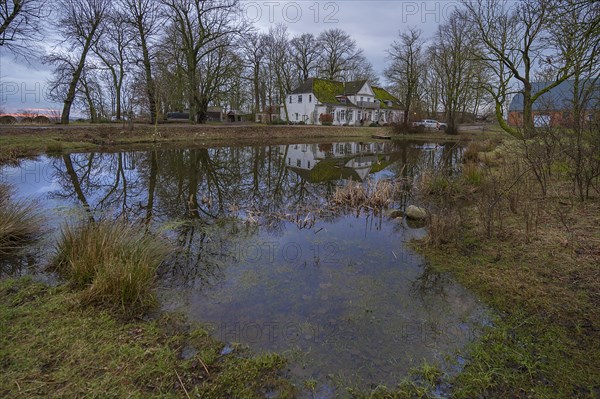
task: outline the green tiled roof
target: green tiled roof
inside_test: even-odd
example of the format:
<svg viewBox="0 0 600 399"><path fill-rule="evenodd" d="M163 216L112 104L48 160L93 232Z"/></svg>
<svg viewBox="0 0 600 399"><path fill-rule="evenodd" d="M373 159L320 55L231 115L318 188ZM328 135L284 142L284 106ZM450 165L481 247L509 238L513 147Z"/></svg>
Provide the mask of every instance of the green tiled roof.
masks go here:
<svg viewBox="0 0 600 399"><path fill-rule="evenodd" d="M294 90L291 94L313 93L319 102L326 104L336 104L353 106L350 101L343 103L338 100L336 96L352 95L357 93L364 85L367 81L366 80L354 81L346 83L316 78L309 78ZM380 108L385 109L401 109L402 105L398 99L393 96L383 88L372 86L375 95L375 99L380 100ZM383 102L387 100L394 102L392 106L388 106Z"/></svg>
<svg viewBox="0 0 600 399"><path fill-rule="evenodd" d="M375 95L375 98L380 101L380 107L383 108L399 109L403 108L401 103L399 99L398 99L392 95L386 90L380 87L372 86L372 89ZM385 101L392 101L392 106L387 106Z"/></svg>
<svg viewBox="0 0 600 399"><path fill-rule="evenodd" d="M354 81L345 83L345 87L344 94L349 95L354 95L358 93L358 92L364 85L367 81L365 80L361 80L357 81Z"/></svg>

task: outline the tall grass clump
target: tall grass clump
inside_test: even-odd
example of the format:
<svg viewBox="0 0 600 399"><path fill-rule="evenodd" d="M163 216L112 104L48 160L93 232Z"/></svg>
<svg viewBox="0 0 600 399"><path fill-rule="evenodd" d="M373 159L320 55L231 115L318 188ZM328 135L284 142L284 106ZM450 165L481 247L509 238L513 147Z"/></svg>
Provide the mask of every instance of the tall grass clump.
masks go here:
<svg viewBox="0 0 600 399"><path fill-rule="evenodd" d="M406 190L406 182L401 181L381 180L368 180L367 182L361 183L350 181L343 186L337 187L331 198L332 205L341 205L356 209L365 208L387 208L401 196L402 192Z"/></svg>
<svg viewBox="0 0 600 399"><path fill-rule="evenodd" d="M39 237L41 231L40 227L41 225L42 217L37 207L34 203L28 203L20 201L13 201L11 198L11 191L10 187L4 185L0 185L0 256L4 256L13 255L23 249L30 243Z"/></svg>
<svg viewBox="0 0 600 399"><path fill-rule="evenodd" d="M83 222L76 225L66 224L62 229L61 236L56 247L55 255L51 262L51 268L65 278L76 288L82 290L81 297L83 302L100 304L118 308L128 314L144 311L157 303L153 290L157 269L169 253L169 246L160 239L122 220L117 221Z"/></svg>

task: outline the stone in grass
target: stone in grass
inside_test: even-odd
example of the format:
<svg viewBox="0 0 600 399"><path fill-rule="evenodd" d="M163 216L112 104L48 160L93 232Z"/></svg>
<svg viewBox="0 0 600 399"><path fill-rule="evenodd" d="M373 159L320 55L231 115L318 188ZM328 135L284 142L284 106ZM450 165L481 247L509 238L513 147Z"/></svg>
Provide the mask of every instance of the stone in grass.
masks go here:
<svg viewBox="0 0 600 399"><path fill-rule="evenodd" d="M408 219L417 220L423 220L427 219L427 213L426 209L412 205L411 205L407 207L406 211L406 215Z"/></svg>

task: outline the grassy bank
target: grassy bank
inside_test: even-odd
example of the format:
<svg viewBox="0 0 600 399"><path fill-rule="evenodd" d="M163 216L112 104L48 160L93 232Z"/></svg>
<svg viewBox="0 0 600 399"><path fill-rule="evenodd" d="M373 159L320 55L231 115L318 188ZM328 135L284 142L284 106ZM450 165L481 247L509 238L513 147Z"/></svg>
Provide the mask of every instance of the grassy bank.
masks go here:
<svg viewBox="0 0 600 399"><path fill-rule="evenodd" d="M137 124L131 128L118 124L104 124L96 125L76 123L68 126L54 125L41 127L28 125L20 126L0 126L0 164L10 162L22 157L33 156L43 153L52 153L101 150L125 148L146 148L153 145L194 146L245 145L273 145L293 142L299 140L305 143L329 141L370 140L373 133L392 132L388 128L317 126L243 125L209 125L163 124L157 126ZM459 136L450 136L438 131L428 132L414 135L394 136L398 139L431 140L465 140L499 134L494 126L483 129L476 127L466 127Z"/></svg>
<svg viewBox="0 0 600 399"><path fill-rule="evenodd" d="M55 125L42 127L30 126L0 126L0 161L6 162L21 157L35 155L46 152L52 153L109 149L124 147L129 148L144 148L150 145L164 144L193 146L198 145L245 145L260 144L271 145L290 140L335 140L366 139L378 128L361 128L309 126L241 125L209 125L163 124L157 126L142 124L136 124L131 128L118 124L102 124L98 125L82 124L73 124L67 126Z"/></svg>
<svg viewBox="0 0 600 399"><path fill-rule="evenodd" d="M166 315L154 321L124 320L107 310L88 306L80 306L76 295L64 286L54 288L25 279L0 281L0 397L15 398L79 397L180 398L190 397L213 398L261 398L270 393L278 393L280 398L292 397L295 389L280 375L285 363L280 356L272 354L250 356L242 348L224 356L223 344L212 340L203 329L186 324L178 316Z"/></svg>
<svg viewBox="0 0 600 399"><path fill-rule="evenodd" d="M596 196L584 202L578 201L565 174L555 167L548 193L543 195L516 142L506 142L499 148L472 148L465 153L466 157L477 162L465 165L465 172L460 178L436 175L425 180L425 192L435 213L430 219L430 238L416 244L435 270L450 273L463 285L471 290L496 312L497 316L481 340L472 345L465 370L451 381L453 396L459 398L596 398L600 396L600 199Z"/></svg>

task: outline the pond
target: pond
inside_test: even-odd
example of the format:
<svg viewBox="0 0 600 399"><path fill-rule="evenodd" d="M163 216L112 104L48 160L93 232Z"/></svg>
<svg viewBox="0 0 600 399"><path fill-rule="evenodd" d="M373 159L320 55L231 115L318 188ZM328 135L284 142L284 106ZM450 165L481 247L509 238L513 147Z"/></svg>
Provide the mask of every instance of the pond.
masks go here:
<svg viewBox="0 0 600 399"><path fill-rule="evenodd" d="M117 217L143 221L177 245L178 250L159 272L159 296L162 310L182 312L192 319L204 323L215 337L226 343L225 354L241 343L256 351L281 351L289 360L289 374L300 386L307 381L316 382L318 397L333 397L344 394L343 387L371 388L379 384L391 386L425 361L452 373L460 350L473 339L485 311L472 295L446 276L431 272L421 257L410 249L408 242L425 234L424 229L405 220L388 218L387 212L374 209L348 209L330 204L336 189L351 182L372 182L386 179L407 185L425 168L442 164L458 167L462 149L457 144L427 144L412 142L344 142L250 147L167 148L130 152L65 154L24 161L19 168L5 167L0 174L1 182L11 184L20 198L32 198L44 209L50 230L56 230L65 219ZM52 236L40 245L37 255L2 263L1 276L37 273L52 243ZM412 200L409 189L394 199L393 206L402 208Z"/></svg>

